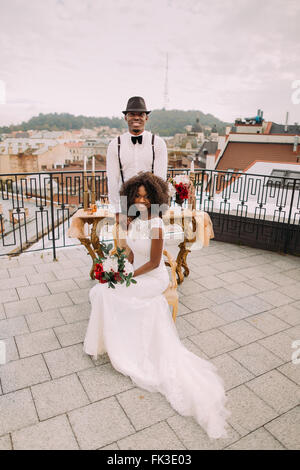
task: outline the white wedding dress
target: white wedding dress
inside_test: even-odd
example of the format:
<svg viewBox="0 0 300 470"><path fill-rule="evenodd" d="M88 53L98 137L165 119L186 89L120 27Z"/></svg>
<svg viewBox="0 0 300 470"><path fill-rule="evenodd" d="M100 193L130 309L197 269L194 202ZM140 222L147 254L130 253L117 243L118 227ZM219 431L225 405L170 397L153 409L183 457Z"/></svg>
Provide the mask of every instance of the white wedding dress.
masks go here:
<svg viewBox="0 0 300 470"><path fill-rule="evenodd" d="M86 353L95 357L107 352L113 367L121 373L131 378L134 384L151 392L159 392L164 395L174 409L183 416L193 416L206 431L210 438L227 437L226 420L230 413L225 407L226 399L223 382L214 365L187 350L181 343L167 302L163 294L169 283L169 276L162 257L159 267L148 273L136 277L137 284L131 284L129 288L124 284L117 284L115 289L109 288L107 284L97 284L90 290L90 299L92 308L83 348ZM130 225L126 241L134 254L134 270L149 261L151 244L150 231L152 227L163 227L163 223L159 216L146 221L137 218Z"/></svg>

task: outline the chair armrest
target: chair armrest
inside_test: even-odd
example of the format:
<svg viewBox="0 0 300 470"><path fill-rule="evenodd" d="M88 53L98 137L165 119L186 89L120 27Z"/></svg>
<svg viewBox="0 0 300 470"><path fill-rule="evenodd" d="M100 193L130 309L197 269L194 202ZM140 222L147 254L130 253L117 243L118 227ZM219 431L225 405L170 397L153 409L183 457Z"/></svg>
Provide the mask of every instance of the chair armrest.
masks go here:
<svg viewBox="0 0 300 470"><path fill-rule="evenodd" d="M171 254L166 250L163 250L163 255L167 257L168 261L169 262L165 262L166 265L171 267L171 275L172 281L171 279L172 286L173 288L177 288L177 284L176 269L177 265L176 261L172 258Z"/></svg>

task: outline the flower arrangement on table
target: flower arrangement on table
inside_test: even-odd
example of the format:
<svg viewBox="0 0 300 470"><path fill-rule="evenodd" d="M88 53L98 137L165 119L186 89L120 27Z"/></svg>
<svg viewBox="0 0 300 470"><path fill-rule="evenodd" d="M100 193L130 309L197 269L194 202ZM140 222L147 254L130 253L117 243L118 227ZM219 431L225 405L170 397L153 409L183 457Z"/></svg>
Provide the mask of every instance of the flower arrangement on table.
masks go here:
<svg viewBox="0 0 300 470"><path fill-rule="evenodd" d="M111 243L107 247L103 244L101 247L104 255L103 257L98 256L94 261L94 267L95 279L99 280L100 283L108 283L108 287L115 288L115 284L123 284L125 281L128 288L131 284L131 283L136 284L137 282L133 277L133 269L132 265L128 260L125 253L125 249L117 248L116 252L112 255L109 254L113 246Z"/></svg>
<svg viewBox="0 0 300 470"><path fill-rule="evenodd" d="M184 201L190 197L192 188L192 183L188 175L178 175L172 178L171 176L168 180L169 186L169 196L172 197L175 195L175 199L176 203L182 205Z"/></svg>

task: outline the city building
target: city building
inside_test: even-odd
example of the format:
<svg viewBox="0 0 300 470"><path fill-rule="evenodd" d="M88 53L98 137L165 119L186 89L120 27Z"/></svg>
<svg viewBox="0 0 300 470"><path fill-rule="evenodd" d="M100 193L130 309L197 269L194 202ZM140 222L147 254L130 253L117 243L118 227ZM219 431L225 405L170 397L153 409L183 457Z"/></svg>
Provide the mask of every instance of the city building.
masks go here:
<svg viewBox="0 0 300 470"><path fill-rule="evenodd" d="M54 139L28 139L7 139L0 143L0 174L15 173L39 172L59 167L61 168L68 163L70 159L70 155L69 151L62 142Z"/></svg>
<svg viewBox="0 0 300 470"><path fill-rule="evenodd" d="M243 173L250 173L274 176L275 175L289 176L295 178L300 177L300 126L296 123L292 125L287 124L283 125L272 122L265 121L262 116L262 112L258 110L257 116L243 120L237 119L234 126L227 132L223 148L216 151L214 169L218 170L233 171Z"/></svg>
<svg viewBox="0 0 300 470"><path fill-rule="evenodd" d="M218 141L207 140L203 142L195 156L195 167L210 169L214 169L215 165L215 156L218 146Z"/></svg>
<svg viewBox="0 0 300 470"><path fill-rule="evenodd" d="M55 169L60 169L75 163L82 166L85 157L88 159L95 156L101 165L105 161L107 148L109 141L108 137L103 137L92 139L78 139L79 134L75 131L71 131L68 135L65 131L28 131L30 137L26 137L21 133L14 133L15 137L7 137L0 141L0 173L14 173L48 171ZM61 136L68 137L67 139Z"/></svg>

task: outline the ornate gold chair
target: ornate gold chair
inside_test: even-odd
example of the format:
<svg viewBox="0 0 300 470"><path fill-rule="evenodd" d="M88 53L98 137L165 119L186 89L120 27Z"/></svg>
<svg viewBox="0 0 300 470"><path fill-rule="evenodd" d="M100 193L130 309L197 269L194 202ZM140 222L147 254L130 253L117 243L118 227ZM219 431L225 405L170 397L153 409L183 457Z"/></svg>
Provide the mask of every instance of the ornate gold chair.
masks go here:
<svg viewBox="0 0 300 470"><path fill-rule="evenodd" d="M176 268L177 264L176 262L168 251L164 249L163 254L167 259L165 261L165 265L171 268L171 279L168 287L163 293L168 303L172 308L172 318L175 323L178 311L178 296L177 287ZM117 228L116 223L113 228L114 249L111 252L111 254L114 254L118 245L117 240L118 239L117 234ZM125 244L119 243L120 248L125 248L128 246Z"/></svg>
<svg viewBox="0 0 300 470"><path fill-rule="evenodd" d="M170 267L171 269L171 279L170 283L168 287L164 292L164 295L169 305L173 307L172 316L175 323L178 311L178 296L177 287L176 268L177 264L175 260L173 259L171 255L167 250L163 250L163 254L167 259L169 261L165 261L165 265Z"/></svg>

